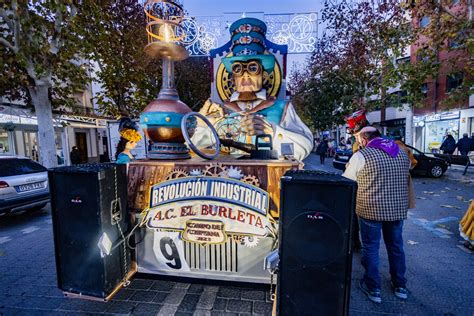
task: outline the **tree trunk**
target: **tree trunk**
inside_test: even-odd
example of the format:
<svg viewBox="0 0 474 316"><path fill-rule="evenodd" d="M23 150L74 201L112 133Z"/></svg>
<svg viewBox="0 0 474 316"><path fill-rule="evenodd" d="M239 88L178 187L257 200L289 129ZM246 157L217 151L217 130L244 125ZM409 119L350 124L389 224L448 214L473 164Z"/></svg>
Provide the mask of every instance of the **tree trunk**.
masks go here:
<svg viewBox="0 0 474 316"><path fill-rule="evenodd" d="M52 168L57 166L56 148L55 141L55 134L52 115L52 108L48 93L48 85L44 84L29 88L29 90L35 110L38 124L38 144L40 163L47 168Z"/></svg>

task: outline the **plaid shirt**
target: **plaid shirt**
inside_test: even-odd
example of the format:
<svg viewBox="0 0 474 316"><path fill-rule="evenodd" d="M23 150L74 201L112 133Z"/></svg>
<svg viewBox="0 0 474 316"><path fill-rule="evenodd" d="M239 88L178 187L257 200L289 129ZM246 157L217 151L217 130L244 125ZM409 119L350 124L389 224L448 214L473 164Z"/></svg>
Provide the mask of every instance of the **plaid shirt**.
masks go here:
<svg viewBox="0 0 474 316"><path fill-rule="evenodd" d="M407 219L408 201L408 184L410 161L408 156L405 151L400 150L396 158L393 158L383 151L375 148L365 148L359 151L363 156L365 160L365 164L357 175L358 190L357 192L356 211L357 215L365 219L379 221L392 221Z"/></svg>

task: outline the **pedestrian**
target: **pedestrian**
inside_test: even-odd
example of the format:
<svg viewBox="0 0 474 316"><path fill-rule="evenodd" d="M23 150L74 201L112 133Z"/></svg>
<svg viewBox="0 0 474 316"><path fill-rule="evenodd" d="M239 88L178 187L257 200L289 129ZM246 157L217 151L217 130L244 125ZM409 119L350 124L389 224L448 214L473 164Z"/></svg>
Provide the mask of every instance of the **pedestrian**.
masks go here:
<svg viewBox="0 0 474 316"><path fill-rule="evenodd" d="M77 146L73 146L71 152L70 151L70 156L71 164L79 164L81 163L81 159L80 152Z"/></svg>
<svg viewBox="0 0 474 316"><path fill-rule="evenodd" d="M392 285L395 296L403 300L407 299L406 278L405 279L406 266L402 234L403 222L407 217L409 202L408 186L410 162L408 155L393 140L383 139L376 128L368 126L363 128L355 135L361 149L352 156L343 175L348 178L355 180L358 184L356 204L356 213L359 217L360 231L362 239L362 264L365 270L364 276L358 285L372 302L381 303L381 284L379 272L379 245L382 234L388 255Z"/></svg>
<svg viewBox="0 0 474 316"><path fill-rule="evenodd" d="M471 145L471 141L468 137L468 134L464 132L463 136L464 137L460 139L456 145L456 146L461 154L463 156L467 156L467 155L470 150Z"/></svg>
<svg viewBox="0 0 474 316"><path fill-rule="evenodd" d="M319 144L316 151L317 151L317 153L320 157L320 163L323 164L325 163L325 159L327 154L328 148L328 141L325 137Z"/></svg>
<svg viewBox="0 0 474 316"><path fill-rule="evenodd" d="M470 142L470 151L474 151L474 133L471 133Z"/></svg>
<svg viewBox="0 0 474 316"><path fill-rule="evenodd" d="M443 154L447 154L452 155L454 152L456 148L456 142L454 138L451 134L447 134L445 139L442 144L440 148L443 152Z"/></svg>
<svg viewBox="0 0 474 316"><path fill-rule="evenodd" d="M344 137L340 137L339 146L339 147L344 148L345 148L346 144L346 141Z"/></svg>
<svg viewBox="0 0 474 316"><path fill-rule="evenodd" d="M347 147L351 147L352 143L351 138L350 136L346 141L346 143Z"/></svg>
<svg viewBox="0 0 474 316"><path fill-rule="evenodd" d="M334 157L337 147L337 140L335 139L330 139L328 143L328 145L329 153L328 151L329 157Z"/></svg>
<svg viewBox="0 0 474 316"><path fill-rule="evenodd" d="M314 138L314 142L313 151L315 153L317 153L317 149L320 143L320 139L321 138L318 137Z"/></svg>

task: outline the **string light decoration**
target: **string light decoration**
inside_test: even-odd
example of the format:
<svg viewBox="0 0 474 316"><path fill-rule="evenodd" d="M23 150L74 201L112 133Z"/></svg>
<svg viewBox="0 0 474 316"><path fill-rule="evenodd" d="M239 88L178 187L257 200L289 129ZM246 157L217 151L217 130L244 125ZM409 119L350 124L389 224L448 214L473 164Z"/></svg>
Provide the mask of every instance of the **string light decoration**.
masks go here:
<svg viewBox="0 0 474 316"><path fill-rule="evenodd" d="M163 0L147 0L144 4L144 10L146 17L146 29L148 40L148 44L145 48L145 52L150 56L154 58L169 59L175 61L185 60L189 55L185 48L181 45L181 41L187 36L180 24L185 18L183 8L177 1Z"/></svg>

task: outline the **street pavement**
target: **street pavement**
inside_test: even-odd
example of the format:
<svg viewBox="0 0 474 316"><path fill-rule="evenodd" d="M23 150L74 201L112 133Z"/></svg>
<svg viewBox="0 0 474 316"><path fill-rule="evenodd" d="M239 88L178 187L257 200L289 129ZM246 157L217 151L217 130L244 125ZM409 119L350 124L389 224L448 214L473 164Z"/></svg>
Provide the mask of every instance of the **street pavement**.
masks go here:
<svg viewBox="0 0 474 316"><path fill-rule="evenodd" d="M175 315L244 315L251 314L270 315L272 306L266 286L193 283L185 283L174 280L135 278L129 287L121 290L110 303L67 298L57 289L51 214L48 206L41 212L17 214L0 217L0 314L9 315L88 315L92 314ZM404 242L407 260L407 272L409 295L408 301L400 301L391 294L386 250L381 246L382 304L376 304L369 301L356 285L364 273L360 263L360 253L356 252L353 257L351 295L349 315L376 315L474 315L474 254L464 247L458 232L458 223L468 206L469 200L474 198L474 170L472 169L463 177L461 168L450 168L442 179L435 179L420 177L414 179L418 207L410 211L404 229ZM332 168L331 160L327 160L324 166L320 166L318 157L312 155L304 161L307 169L316 169L341 173Z"/></svg>

